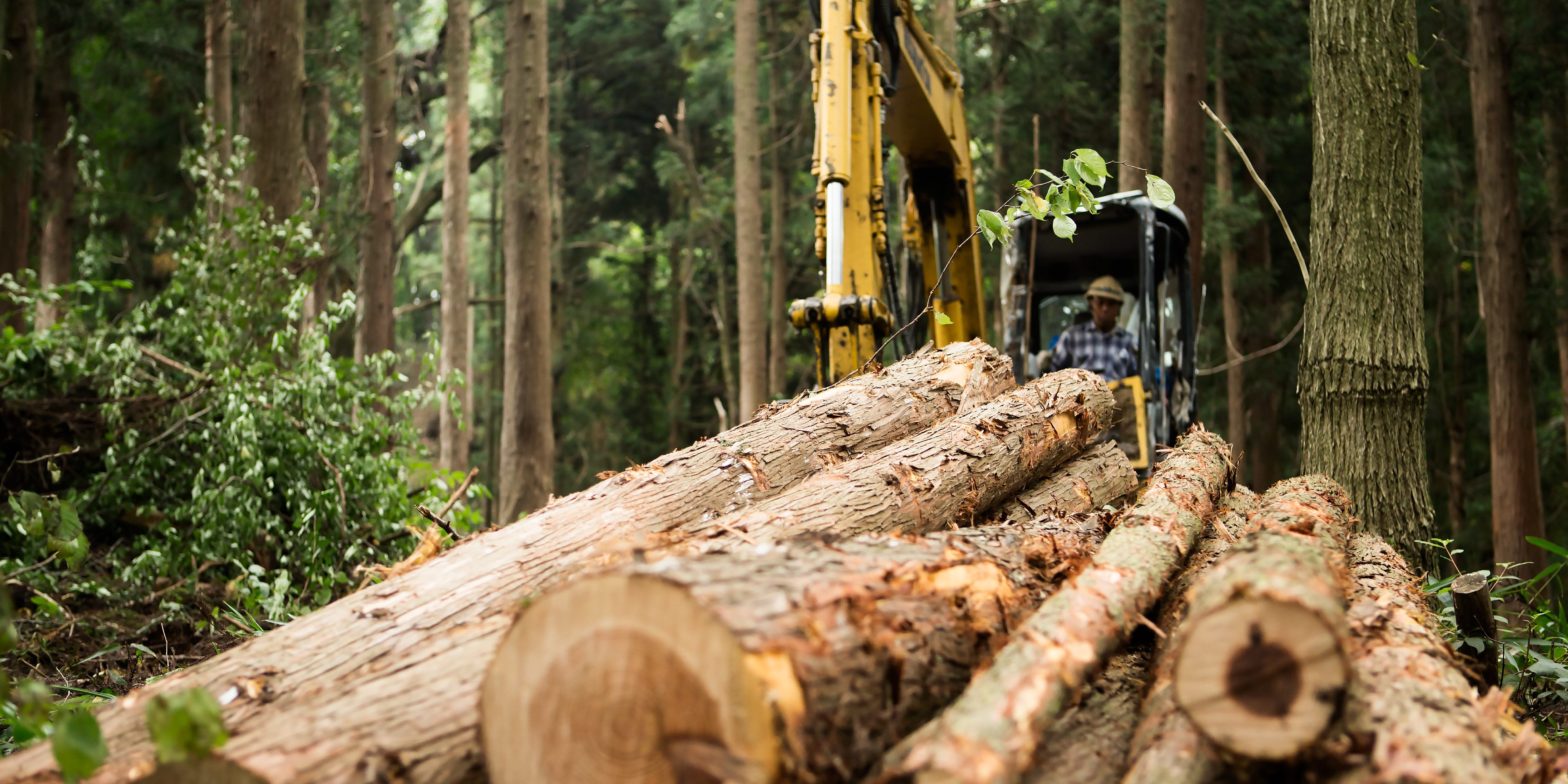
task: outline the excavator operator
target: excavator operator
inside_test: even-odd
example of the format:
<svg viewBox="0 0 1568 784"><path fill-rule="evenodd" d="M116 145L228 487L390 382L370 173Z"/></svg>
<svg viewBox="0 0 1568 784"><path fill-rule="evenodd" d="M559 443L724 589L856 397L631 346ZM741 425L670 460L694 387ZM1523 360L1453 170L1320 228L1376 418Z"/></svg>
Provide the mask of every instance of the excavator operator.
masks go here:
<svg viewBox="0 0 1568 784"><path fill-rule="evenodd" d="M1117 323L1125 298L1125 292L1115 277L1107 275L1096 279L1089 285L1085 294L1091 319L1073 325L1060 336L1051 357L1049 370L1053 372L1068 368L1083 368L1099 374L1108 382L1118 381L1137 374L1137 346L1132 334Z"/></svg>

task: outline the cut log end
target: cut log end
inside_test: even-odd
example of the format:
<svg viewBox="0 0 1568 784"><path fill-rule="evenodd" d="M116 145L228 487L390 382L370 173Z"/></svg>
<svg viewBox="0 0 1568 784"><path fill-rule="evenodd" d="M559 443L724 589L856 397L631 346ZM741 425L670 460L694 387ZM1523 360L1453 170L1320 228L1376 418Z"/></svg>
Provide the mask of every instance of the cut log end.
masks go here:
<svg viewBox="0 0 1568 784"><path fill-rule="evenodd" d="M1293 603L1279 603L1260 598L1233 602L1190 622L1187 640L1177 658L1174 683L1176 699L1195 725L1217 745L1244 756L1263 759L1286 759L1319 738L1333 720L1348 678L1346 655L1334 628L1319 615Z"/></svg>
<svg viewBox="0 0 1568 784"><path fill-rule="evenodd" d="M481 737L492 782L746 782L770 780L778 766L778 751L767 708L769 676L793 677L752 663L718 621L677 588L655 577L612 575L579 582L531 608L511 629L492 662L481 691ZM540 638L554 640L547 655L525 641Z"/></svg>

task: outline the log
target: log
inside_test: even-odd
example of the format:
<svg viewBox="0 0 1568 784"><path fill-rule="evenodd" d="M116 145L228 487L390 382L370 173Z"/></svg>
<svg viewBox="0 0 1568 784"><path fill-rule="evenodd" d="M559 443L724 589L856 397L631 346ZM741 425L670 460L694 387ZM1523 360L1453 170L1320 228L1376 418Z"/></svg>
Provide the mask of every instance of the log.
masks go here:
<svg viewBox="0 0 1568 784"><path fill-rule="evenodd" d="M1175 657L1174 694L1177 704L1205 737L1230 752L1253 759L1285 760L1296 756L1322 736L1339 711L1349 675L1345 548L1350 534L1350 499L1341 487L1325 476L1307 476L1280 482L1266 493L1249 522L1258 529L1239 542L1191 589L1188 620L1176 630L1172 647Z"/></svg>
<svg viewBox="0 0 1568 784"><path fill-rule="evenodd" d="M953 699L1022 617L1090 555L1104 535L1109 517L1097 516L955 530L918 539L874 536L829 542L817 539L633 566L577 581L532 603L507 634L486 675L481 698L481 730L489 779L495 782L846 781L858 778L901 736L923 723Z"/></svg>
<svg viewBox="0 0 1568 784"><path fill-rule="evenodd" d="M1080 702L1058 721L1040 742L1035 765L1021 780L1026 784L1118 784L1128 763L1127 751L1138 722L1140 701L1150 678L1149 665L1152 658L1148 650L1135 648L1116 655L1086 691Z"/></svg>
<svg viewBox="0 0 1568 784"><path fill-rule="evenodd" d="M1142 705L1139 723L1130 743L1128 768L1122 784L1206 784L1220 779L1226 765L1218 750L1198 730L1176 704L1172 685L1175 666L1175 656L1168 636L1160 645L1151 683ZM1249 488L1237 487L1227 498L1180 574L1173 582L1157 618L1159 628L1173 632L1185 621L1188 609L1188 597L1192 587L1248 529L1248 516L1257 509L1258 498Z"/></svg>
<svg viewBox="0 0 1568 784"><path fill-rule="evenodd" d="M989 523L1026 522L1046 513L1073 514L1092 511L1132 495L1137 490L1138 478L1124 452L1113 443L1102 443L1089 449L1044 479L1001 504L986 517Z"/></svg>
<svg viewBox="0 0 1568 784"><path fill-rule="evenodd" d="M372 774L430 782L463 780L480 774L477 708L481 661L488 661L516 612L518 597L583 569L604 556L595 546L607 539L637 540L680 520L711 518L785 490L821 468L897 441L988 400L1012 385L1010 366L992 348L972 342L910 357L880 372L762 409L752 421L556 501L514 525L469 538L425 565L348 597L191 668L144 687L96 711L112 755L95 780L119 782L150 766L155 752L142 723L141 703L153 694L201 685L220 698L231 740L219 753L268 781L340 781ZM49 749L40 746L0 761L0 780L34 774L59 779Z"/></svg>
<svg viewBox="0 0 1568 784"><path fill-rule="evenodd" d="M1499 683L1500 672L1496 625L1486 571L1469 573L1456 577L1452 583L1450 593L1453 603L1456 625L1466 643L1457 650L1467 664L1467 674L1481 691L1496 688ZM1479 642L1479 650L1475 649L1473 641Z"/></svg>
<svg viewBox="0 0 1568 784"><path fill-rule="evenodd" d="M873 781L1012 782L1031 764L1036 742L1072 703L1073 699L1161 596L1235 478L1228 445L1214 435L1197 428L1184 437L1153 474L1142 500L1123 515L1087 568L1035 612L998 655L992 667L980 674L950 708L899 744L884 759Z"/></svg>
<svg viewBox="0 0 1568 784"><path fill-rule="evenodd" d="M1321 749L1317 767L1321 778L1346 783L1397 781L1418 783L1461 782L1484 784L1530 780L1540 773L1545 743L1528 723L1521 726L1509 716L1506 694L1498 689L1480 700L1461 671L1457 659L1439 632L1419 584L1402 557L1378 536L1359 533L1351 538L1348 552L1353 581L1350 609L1352 681L1341 730Z"/></svg>

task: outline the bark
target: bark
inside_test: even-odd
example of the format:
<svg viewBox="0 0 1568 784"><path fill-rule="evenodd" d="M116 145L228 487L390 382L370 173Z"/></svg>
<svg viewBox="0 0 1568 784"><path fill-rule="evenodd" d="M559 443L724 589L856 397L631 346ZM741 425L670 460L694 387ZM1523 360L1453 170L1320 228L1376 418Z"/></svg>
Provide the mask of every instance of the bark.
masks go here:
<svg viewBox="0 0 1568 784"><path fill-rule="evenodd" d="M1565 437L1568 437L1568 151L1564 150L1568 142L1568 118L1561 100L1565 92L1560 89L1551 93L1559 99L1555 102L1549 102L1544 114L1546 161L1545 173L1550 217L1549 250L1550 264L1556 293L1554 300L1557 304L1554 324L1557 347Z"/></svg>
<svg viewBox="0 0 1568 784"><path fill-rule="evenodd" d="M1464 642L1457 653L1465 659L1470 680L1482 691L1499 686L1499 653L1497 643L1497 630L1488 583L1489 572L1479 571L1458 576L1450 585L1457 629Z"/></svg>
<svg viewBox="0 0 1568 784"><path fill-rule="evenodd" d="M1526 302L1526 277L1521 240L1517 164L1515 156L1502 12L1497 0L1468 0L1470 41L1468 53L1481 241L1480 266L1487 355L1492 497L1493 554L1495 562L1529 563L1518 574L1528 577L1540 571L1547 554L1526 542L1526 536L1545 537L1544 516L1537 455Z"/></svg>
<svg viewBox="0 0 1568 784"><path fill-rule="evenodd" d="M19 275L28 268L31 231L29 211L34 175L31 149L34 142L34 104L38 53L36 45L38 22L35 0L4 0L3 39L0 43L8 57L0 62L0 275ZM25 314L18 308L0 302L0 326L10 326L19 330L24 327Z"/></svg>
<svg viewBox="0 0 1568 784"><path fill-rule="evenodd" d="M249 89L246 98L250 105L251 179L264 205L270 209L274 221L286 220L299 210L306 161L303 140L305 74L304 63L305 0L247 0L250 4L250 26L247 30Z"/></svg>
<svg viewBox="0 0 1568 784"><path fill-rule="evenodd" d="M1139 723L1130 743L1127 772L1122 781L1126 784L1202 784L1220 779L1226 766L1217 748L1204 737L1175 703L1173 684L1176 658L1168 635L1160 646L1150 685L1142 703ZM1181 627L1188 614L1190 590L1249 529L1248 516L1257 509L1258 497L1246 487L1237 487L1226 499L1181 573L1172 583L1157 618L1159 629L1173 631Z"/></svg>
<svg viewBox="0 0 1568 784"><path fill-rule="evenodd" d="M398 218L394 239L394 248L400 248L417 232L424 226L430 210L442 201L445 185L444 179L434 182L430 182L409 200L408 205ZM470 175L476 172L484 165L501 154L501 148L493 142L471 151L468 157L468 171Z"/></svg>
<svg viewBox="0 0 1568 784"><path fill-rule="evenodd" d="M1187 621L1176 629L1171 647L1175 659L1173 683L1175 701L1205 737L1227 750L1253 759L1289 760L1318 740L1338 713L1349 675L1345 592L1347 582L1344 549L1350 533L1349 498L1339 486L1319 475L1284 481L1268 491L1249 523L1259 528L1237 544L1190 590Z"/></svg>
<svg viewBox="0 0 1568 784"><path fill-rule="evenodd" d="M1138 478L1124 452L1114 444L1107 442L1090 448L1055 472L1001 504L987 516L988 522L995 524L1025 522L1045 513L1074 514L1092 511L1130 496L1137 490Z"/></svg>
<svg viewBox="0 0 1568 784"><path fill-rule="evenodd" d="M213 132L219 164L229 164L232 158L233 114L233 65L231 43L233 25L228 0L207 0L205 13L206 119Z"/></svg>
<svg viewBox="0 0 1568 784"><path fill-rule="evenodd" d="M399 145L396 125L394 95L396 70L394 4L391 0L361 0L361 20L365 35L362 59L362 83L363 113L360 150L366 220L361 231L355 357L359 360L394 348L393 283L395 271L395 251L393 237L395 206L394 177Z"/></svg>
<svg viewBox="0 0 1568 784"><path fill-rule="evenodd" d="M731 412L735 422L746 422L768 398L767 317L765 306L768 294L763 274L762 183L760 156L760 131L757 116L759 99L757 78L759 17L757 0L735 0L734 99L734 159L736 276L739 349L739 409Z"/></svg>
<svg viewBox="0 0 1568 784"><path fill-rule="evenodd" d="M1417 71L1406 58L1416 47L1415 7L1393 0L1349 4L1317 3L1311 7L1312 91L1314 97L1311 274L1299 376L1303 472L1327 474L1351 493L1365 526L1413 553L1432 534L1423 424L1428 377L1422 299L1420 96Z"/></svg>
<svg viewBox="0 0 1568 784"><path fill-rule="evenodd" d="M1121 190L1131 189L1143 181L1137 167L1150 168L1153 164L1150 113L1155 94L1152 63L1156 32L1154 28L1155 14L1148 0L1120 0L1120 58L1119 65L1118 158L1121 164L1116 171Z"/></svg>
<svg viewBox="0 0 1568 784"><path fill-rule="evenodd" d="M691 272L688 254L683 242L677 237L671 239L670 254L673 271L671 286L671 340L667 410L667 444L673 451L683 439L683 429L686 401L685 368L689 326L687 288Z"/></svg>
<svg viewBox="0 0 1568 784"><path fill-rule="evenodd" d="M232 736L222 756L251 768L268 781L318 782L347 780L376 770L422 782L458 782L480 776L477 700L481 672L473 663L490 659L519 607L518 598L606 561L600 542L645 540L677 522L717 518L757 500L780 494L823 466L896 442L1012 385L1011 367L984 344L959 344L899 362L885 370L767 408L752 422L613 477L554 503L519 523L467 539L431 563L346 598L237 648L132 693L97 713L112 756L100 779L110 780L155 758L142 718L142 703L153 694L201 685L219 696L236 683L255 687L225 704L224 720ZM0 763L0 780L54 770L49 750L39 746Z"/></svg>
<svg viewBox="0 0 1568 784"><path fill-rule="evenodd" d="M328 230L320 207L327 202L330 184L328 171L332 120L331 93L326 74L330 48L330 33L328 29L332 10L332 0L308 0L306 14L310 29L307 35L308 47L319 55L308 75L313 73L307 85L305 112L305 141L308 185L313 193L316 232L325 237ZM304 308L304 318L307 323L313 323L327 303L335 298L331 258L324 257L313 261L312 287Z"/></svg>
<svg viewBox="0 0 1568 784"><path fill-rule="evenodd" d="M958 55L958 26L956 0L935 0L933 10L933 24L931 33L938 47L956 62Z"/></svg>
<svg viewBox="0 0 1568 784"><path fill-rule="evenodd" d="M1395 550L1373 533L1353 536L1348 551L1353 578L1349 618L1353 634L1351 654L1353 677L1341 731L1325 746L1318 764L1324 779L1341 782L1403 781L1408 782L1519 782L1539 772L1545 742L1527 725L1516 733L1503 730L1513 722L1501 691L1480 700L1461 672L1449 647L1439 634L1416 577Z"/></svg>
<svg viewBox="0 0 1568 784"><path fill-rule="evenodd" d="M1466 435L1470 418L1465 411L1464 379L1466 363L1461 325L1465 299L1460 282L1460 266L1454 258L1448 264L1448 287L1451 295L1452 311L1445 320L1443 332L1446 336L1447 346L1439 345L1439 358L1447 351L1445 415L1445 430L1448 442L1447 467L1447 509L1451 536L1456 540L1466 527Z"/></svg>
<svg viewBox="0 0 1568 784"><path fill-rule="evenodd" d="M1065 714L1040 742L1037 766L1022 777L1024 784L1116 784L1122 780L1129 758L1126 752L1138 721L1140 700L1149 680L1149 651L1134 648L1116 655L1086 691L1080 703Z"/></svg>
<svg viewBox="0 0 1568 784"><path fill-rule="evenodd" d="M1112 651L1119 647L1142 616L1155 605L1234 481L1228 445L1212 434L1197 429L1185 436L1154 472L1142 501L1122 517L1085 570L1033 614L989 669L977 676L962 696L939 717L915 732L885 757L875 781L1013 782L1032 763L1038 738L1054 724Z"/></svg>
<svg viewBox="0 0 1568 784"><path fill-rule="evenodd" d="M500 452L499 507L503 524L547 503L553 488L555 440L552 418L551 233L548 54L548 8L544 0L519 0L508 5L503 135L507 158L505 225L506 267L503 410Z"/></svg>
<svg viewBox="0 0 1568 784"><path fill-rule="evenodd" d="M1164 90L1164 119L1162 175L1174 189L1176 202L1187 218L1190 237L1188 248L1194 292L1202 285L1204 195L1206 185L1203 147L1205 118L1199 106L1205 95L1206 79L1205 0L1168 0L1166 12L1166 36Z"/></svg>
<svg viewBox="0 0 1568 784"><path fill-rule="evenodd" d="M770 285L767 312L764 317L768 326L768 395L775 400L789 395L787 376L787 335L792 328L787 315L789 284L794 270L786 254L784 238L789 229L787 221L789 189L780 149L776 149L769 155L769 212L768 259L770 271ZM782 142L776 109L778 88L774 73L779 66L775 63L769 69L769 126L775 146Z"/></svg>
<svg viewBox="0 0 1568 784"><path fill-rule="evenodd" d="M1104 535L1105 516L955 530L916 539L875 536L836 541L796 540L763 550L745 549L634 567L575 583L532 604L511 628L488 669L481 695L481 730L488 774L496 782L559 781L598 782L687 780L804 781L854 781L896 740L941 710L1005 640L1007 632L1092 553ZM568 725L529 720L552 705L572 712Z"/></svg>
<svg viewBox="0 0 1568 784"><path fill-rule="evenodd" d="M71 80L70 62L72 51L70 35L56 30L46 41L47 50L40 79L41 150L43 157L43 174L40 184L40 216L42 220L39 260L39 286L42 291L71 281L72 232L76 186L76 146L69 137L71 114L76 101ZM59 306L51 303L39 303L35 312L35 329L42 331L52 326L60 316Z"/></svg>
<svg viewBox="0 0 1568 784"><path fill-rule="evenodd" d="M471 425L464 425L463 418L473 418L472 378L469 357L470 324L469 309L470 288L467 239L469 224L469 136L468 77L471 42L469 0L448 0L444 58L447 69L445 178L443 182L442 242L443 264L441 315L441 371L444 376L461 375L464 384L459 395L462 411L456 411L450 401L444 401L439 412L440 465L449 470L468 469Z"/></svg>
<svg viewBox="0 0 1568 784"><path fill-rule="evenodd" d="M1230 232L1225 230L1219 238L1219 250L1223 327L1227 362L1233 363L1226 371L1227 415L1228 438L1242 459L1248 456L1246 403L1245 398L1245 363L1240 361L1242 354L1242 317L1237 292L1238 252ZM1234 203L1232 174L1227 140L1220 134L1215 135L1215 174L1217 205L1223 215L1228 215ZM1216 77L1216 113L1229 125L1229 118L1223 68ZM1218 59L1223 58L1223 34L1216 45Z"/></svg>

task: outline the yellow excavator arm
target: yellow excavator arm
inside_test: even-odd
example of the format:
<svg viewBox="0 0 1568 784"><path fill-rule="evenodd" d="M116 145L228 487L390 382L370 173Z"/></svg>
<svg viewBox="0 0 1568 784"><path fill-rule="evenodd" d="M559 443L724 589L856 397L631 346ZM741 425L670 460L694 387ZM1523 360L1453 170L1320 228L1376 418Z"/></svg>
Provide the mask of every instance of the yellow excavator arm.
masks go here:
<svg viewBox="0 0 1568 784"><path fill-rule="evenodd" d="M984 336L985 315L978 243L966 241L976 230L972 171L959 70L919 24L909 0L819 0L818 27L811 40L816 128L812 166L817 179L815 251L824 268L823 295L793 302L789 311L795 327L812 329L816 340L819 385L852 375L877 357L879 347L926 305L924 297L910 308L901 307L889 276L893 268L889 238L883 159L884 138L902 154L909 184L905 194L905 243L921 266L925 292L931 292L930 337L938 346Z"/></svg>

